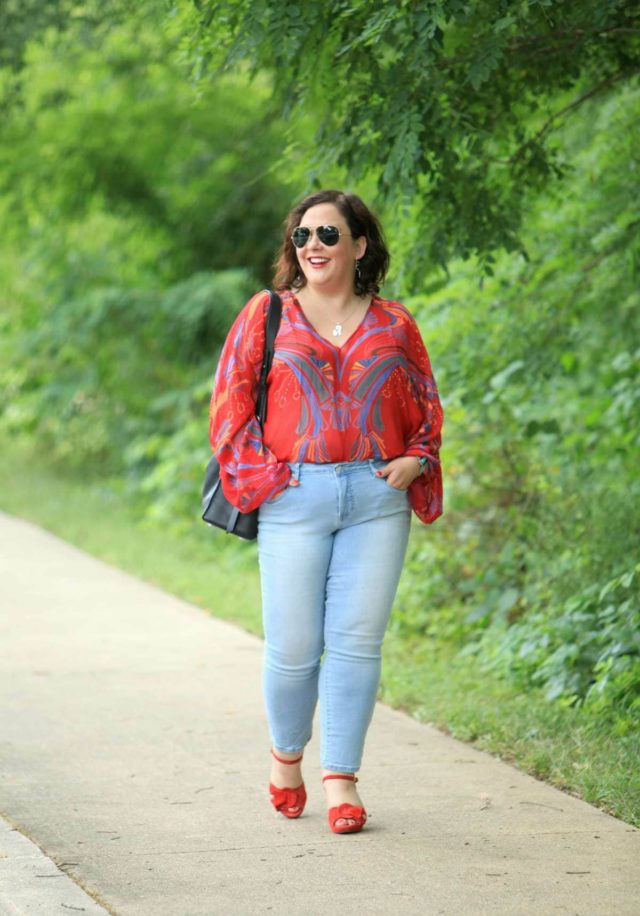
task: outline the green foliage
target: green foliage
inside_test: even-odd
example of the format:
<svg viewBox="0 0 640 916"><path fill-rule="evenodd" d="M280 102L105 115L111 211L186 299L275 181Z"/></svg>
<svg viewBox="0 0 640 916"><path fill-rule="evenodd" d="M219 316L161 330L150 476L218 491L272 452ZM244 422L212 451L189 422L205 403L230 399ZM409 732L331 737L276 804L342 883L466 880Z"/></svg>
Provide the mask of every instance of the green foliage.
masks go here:
<svg viewBox="0 0 640 916"><path fill-rule="evenodd" d="M283 111L312 112L317 128L312 175L314 181L336 163L346 168L350 181L375 175L386 211L412 222L410 254L416 279L426 263L444 264L455 256L481 255L488 269L495 249L522 250L521 222L527 190L538 190L568 169L569 159L551 136L564 118L588 98L640 73L640 21L637 5L619 0L537 0L464 3L460 1L378 3L373 0L328 0L320 5L246 0L181 0L174 5L179 26L191 30L193 68L199 77L207 66L230 69L245 61L253 72L272 71Z"/></svg>
<svg viewBox="0 0 640 916"><path fill-rule="evenodd" d="M30 432L54 461L88 473L130 473L135 481L153 465L151 441L174 436L197 415L200 433L199 461L207 455L204 388L214 374L216 352L241 304L268 278L281 220L289 201L289 188L272 163L279 130L271 115L266 88L246 92L245 82L233 77L196 90L185 77L173 39L166 36L145 6L116 25L88 30L85 16L72 17L66 28L38 33L36 21L18 73L0 70L0 92L7 115L0 125L0 218L6 226L0 258L4 278L0 381L4 394L0 423L10 433ZM106 21L116 8L110 5L102 11Z"/></svg>
<svg viewBox="0 0 640 916"><path fill-rule="evenodd" d="M172 43L150 26L122 25L91 45L81 44L75 33L47 32L40 43L30 45L19 77L20 95L0 129L0 187L4 210L21 239L26 228L40 244L39 258L49 256L48 272L60 265L62 300L75 295L78 288L112 282L114 274L131 282L142 266L146 282L173 280L197 270L249 267L266 280L289 196L273 168L272 150L278 147L278 133L264 88L247 92L244 83L233 79L198 89L187 83ZM83 239L92 237L99 235L82 265ZM5 82L5 96L11 102L16 87L14 79ZM123 242L114 246L114 236Z"/></svg>
<svg viewBox="0 0 640 916"><path fill-rule="evenodd" d="M409 561L412 575L403 583L395 632L458 648L520 684L541 686L549 697L570 703L583 702L617 710L629 725L637 716L640 691L639 603L634 568L640 557L639 483L637 469L640 362L640 278L635 183L639 162L630 138L640 113L640 95L625 90L603 104L593 104L583 125L567 134L567 146L573 150L573 173L563 192L540 196L526 230L530 261L497 259L495 277L475 287L471 266L456 266L449 284L415 300L445 398L446 508L439 537L428 533L415 539Z"/></svg>
<svg viewBox="0 0 640 916"><path fill-rule="evenodd" d="M600 589L592 583L580 593L573 595L559 607L545 605L537 607L511 626L501 621L502 634L498 641L495 629L485 631L479 641L468 646L466 652L481 656L484 665L510 677L523 686L543 686L549 700L561 698L570 704L582 701L619 716L626 731L640 713L640 565L609 581Z"/></svg>
<svg viewBox="0 0 640 916"><path fill-rule="evenodd" d="M45 322L15 337L19 349L4 376L8 398L0 418L0 424L11 433L28 431L37 437L53 459L77 469L88 466L104 474L133 470L136 481L157 457L156 444L165 436L181 438L191 419L191 431L201 448L183 457L198 455L201 467L207 452L206 427L203 422L213 371L215 350L221 344L232 317L255 289L255 281L244 271L197 274L162 291L114 288L95 290L50 311Z"/></svg>
<svg viewBox="0 0 640 916"><path fill-rule="evenodd" d="M4 0L0 10L0 67L5 66L19 69L23 61L24 50L28 43L37 40L47 29L65 30L71 20L76 24L90 25L94 28L99 24L116 22L121 18L128 5L122 0L86 0L82 2L75 0L47 0L46 4L37 0ZM150 0L138 3L139 7L149 6Z"/></svg>

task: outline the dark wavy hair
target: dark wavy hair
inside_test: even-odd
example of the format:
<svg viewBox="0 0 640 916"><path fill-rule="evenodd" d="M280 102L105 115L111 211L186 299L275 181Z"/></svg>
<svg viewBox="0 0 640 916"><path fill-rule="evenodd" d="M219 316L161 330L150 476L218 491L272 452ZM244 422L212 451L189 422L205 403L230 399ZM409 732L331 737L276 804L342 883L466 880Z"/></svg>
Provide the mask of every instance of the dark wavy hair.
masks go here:
<svg viewBox="0 0 640 916"><path fill-rule="evenodd" d="M284 237L275 265L274 288L279 289L292 288L301 289L307 282L299 266L291 236L293 230L299 226L306 211L319 204L330 203L335 205L344 218L354 238L365 236L367 243L365 254L359 261L359 272L355 273L354 282L355 292L359 295L373 294L378 292L388 270L390 257L385 243L381 226L377 218L357 195L336 190L322 190L308 196L291 210L285 222Z"/></svg>

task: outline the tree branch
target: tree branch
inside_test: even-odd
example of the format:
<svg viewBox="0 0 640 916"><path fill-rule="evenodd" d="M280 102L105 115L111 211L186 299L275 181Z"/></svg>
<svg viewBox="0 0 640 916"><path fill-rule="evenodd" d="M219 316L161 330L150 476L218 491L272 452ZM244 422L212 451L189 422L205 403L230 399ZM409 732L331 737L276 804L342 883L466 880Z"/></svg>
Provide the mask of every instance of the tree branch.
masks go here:
<svg viewBox="0 0 640 916"><path fill-rule="evenodd" d="M568 105L551 115L533 137L527 141L509 158L508 163L513 166L523 155L526 149L535 144L550 130L556 121L594 96L603 90L623 79L630 79L636 76L640 75L640 69L629 73L625 71L617 73L605 79Z"/></svg>

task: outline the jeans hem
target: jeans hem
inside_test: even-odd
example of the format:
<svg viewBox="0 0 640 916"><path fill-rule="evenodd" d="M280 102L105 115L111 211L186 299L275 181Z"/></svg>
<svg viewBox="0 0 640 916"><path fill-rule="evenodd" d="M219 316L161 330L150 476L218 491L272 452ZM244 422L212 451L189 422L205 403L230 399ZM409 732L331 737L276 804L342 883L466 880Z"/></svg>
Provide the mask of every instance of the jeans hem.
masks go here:
<svg viewBox="0 0 640 916"><path fill-rule="evenodd" d="M359 771L360 767L359 765L354 767L352 766L334 765L327 763L322 762L322 768L333 772L340 773L345 773L354 774Z"/></svg>
<svg viewBox="0 0 640 916"><path fill-rule="evenodd" d="M274 742L272 742L272 750L277 753L279 752L284 753L298 753L304 750L307 745L297 746L279 746Z"/></svg>

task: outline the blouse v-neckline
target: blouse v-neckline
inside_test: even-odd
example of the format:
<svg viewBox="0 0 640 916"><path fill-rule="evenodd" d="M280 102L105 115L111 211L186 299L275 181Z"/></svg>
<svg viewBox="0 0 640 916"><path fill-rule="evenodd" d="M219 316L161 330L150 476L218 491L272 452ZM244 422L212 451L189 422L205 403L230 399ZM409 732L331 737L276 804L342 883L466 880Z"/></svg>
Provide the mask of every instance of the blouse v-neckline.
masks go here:
<svg viewBox="0 0 640 916"><path fill-rule="evenodd" d="M339 353L347 348L348 345L352 340L361 330L373 304L376 297L372 296L361 319L352 332L344 341L341 345L337 345L331 340L327 338L314 326L305 313L300 302L294 293L290 291L291 297L303 320L310 330L321 340L328 345L335 351Z"/></svg>

